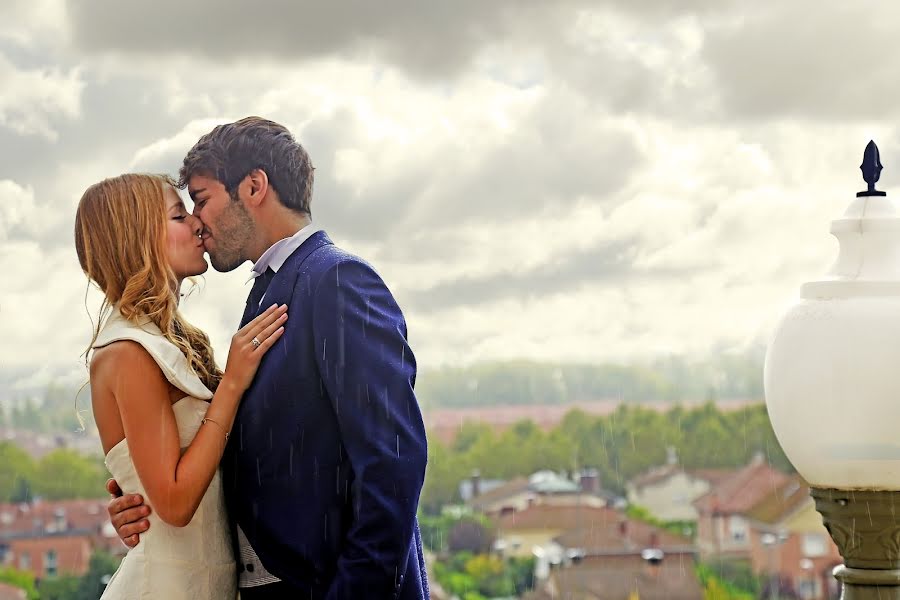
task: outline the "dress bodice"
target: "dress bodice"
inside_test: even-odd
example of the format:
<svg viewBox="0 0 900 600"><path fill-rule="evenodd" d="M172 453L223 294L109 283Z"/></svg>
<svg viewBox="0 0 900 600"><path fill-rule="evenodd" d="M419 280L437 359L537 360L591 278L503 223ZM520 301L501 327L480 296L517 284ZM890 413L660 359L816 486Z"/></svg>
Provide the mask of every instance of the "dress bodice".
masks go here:
<svg viewBox="0 0 900 600"><path fill-rule="evenodd" d="M126 438L109 450L105 459L106 466L125 494L140 493L151 508L149 530L141 535L139 544L129 551L104 592L103 598L109 600L134 600L148 598L171 598L177 600L201 600L236 597L236 567L220 477L217 472L190 522L186 527L174 527L162 521L155 513L131 458ZM172 405L182 451L190 445L201 424L213 395L193 372L181 351L164 337L156 326L148 322L132 323L114 310L94 344L95 349L120 340L130 340L141 344L154 359L169 382L186 395Z"/></svg>

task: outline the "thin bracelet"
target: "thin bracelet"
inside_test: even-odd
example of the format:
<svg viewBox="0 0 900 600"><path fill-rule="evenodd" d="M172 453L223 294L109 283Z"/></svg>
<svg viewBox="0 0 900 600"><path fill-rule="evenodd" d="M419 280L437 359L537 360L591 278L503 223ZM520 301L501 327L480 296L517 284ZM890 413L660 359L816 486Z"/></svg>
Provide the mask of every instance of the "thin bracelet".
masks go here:
<svg viewBox="0 0 900 600"><path fill-rule="evenodd" d="M227 443L229 438L230 432L226 431L224 427L216 421L210 418L203 418L201 421L201 425L206 424L204 423L210 422L216 424L219 428L223 430L226 442Z"/></svg>

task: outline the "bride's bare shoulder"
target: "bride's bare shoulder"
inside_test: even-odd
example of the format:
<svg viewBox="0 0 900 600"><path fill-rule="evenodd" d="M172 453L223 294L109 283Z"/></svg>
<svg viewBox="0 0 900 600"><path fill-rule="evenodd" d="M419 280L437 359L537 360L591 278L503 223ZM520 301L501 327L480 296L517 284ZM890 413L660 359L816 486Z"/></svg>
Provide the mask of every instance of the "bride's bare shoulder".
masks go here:
<svg viewBox="0 0 900 600"><path fill-rule="evenodd" d="M119 379L125 377L138 377L157 376L162 378L162 373L159 366L151 355L140 343L129 340L119 340L93 350L90 362L90 376L92 382L100 384L111 382L112 378Z"/></svg>

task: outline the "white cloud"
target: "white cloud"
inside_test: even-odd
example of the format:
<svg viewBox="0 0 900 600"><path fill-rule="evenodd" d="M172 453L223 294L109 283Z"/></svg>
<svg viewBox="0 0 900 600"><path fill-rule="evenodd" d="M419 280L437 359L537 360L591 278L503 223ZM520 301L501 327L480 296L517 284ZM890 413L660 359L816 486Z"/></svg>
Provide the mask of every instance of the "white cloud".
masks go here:
<svg viewBox="0 0 900 600"><path fill-rule="evenodd" d="M233 119L215 118L208 118L189 122L183 129L172 136L155 141L148 145L138 149L127 167L128 171L176 174L186 153L202 135L208 132L217 125L231 121Z"/></svg>
<svg viewBox="0 0 900 600"><path fill-rule="evenodd" d="M65 71L52 65L34 69L19 68L4 56L0 55L0 86L4 90L0 97L0 125L23 135L37 135L52 140L58 138L54 123L58 118L73 119L79 116L81 108L80 98L84 85L80 69L76 67Z"/></svg>
<svg viewBox="0 0 900 600"><path fill-rule="evenodd" d="M193 141L222 120L258 113L286 124L310 152L317 169L313 215L342 246L372 261L401 301L420 366L510 357L587 361L618 360L669 352L694 354L756 342L801 282L822 274L837 250L827 227L862 185L857 166L869 137L879 142L885 167L881 188L891 190L900 182L900 138L893 117L892 37L868 16L851 35L844 32L856 8L817 9L806 23L791 6L741 6L742 2L550 3L517 11L512 3L462 3L448 16L437 6L400 12L362 2L346 19L322 4L291 3L266 38L228 35L245 16L234 7L211 11L205 2L177 6L182 18L173 20L165 2L148 9L139 29L118 27L135 19L131 8L103 2L43 2L49 25L28 24L17 37L0 34L14 48L0 62L0 135L28 142L21 154L7 150L9 172L0 177L0 267L13 283L0 291L0 338L11 342L0 350L0 389L9 368L21 384L72 372L91 333L83 298L86 283L72 251L74 206L86 185L127 170L175 172ZM246 266L230 274L207 273L204 289L184 302L184 313L209 332L222 362L248 292ZM49 41L51 23L61 23L74 40ZM210 28L197 32L190 15L203 14ZM887 22L896 9L882 7L880 21Z"/></svg>

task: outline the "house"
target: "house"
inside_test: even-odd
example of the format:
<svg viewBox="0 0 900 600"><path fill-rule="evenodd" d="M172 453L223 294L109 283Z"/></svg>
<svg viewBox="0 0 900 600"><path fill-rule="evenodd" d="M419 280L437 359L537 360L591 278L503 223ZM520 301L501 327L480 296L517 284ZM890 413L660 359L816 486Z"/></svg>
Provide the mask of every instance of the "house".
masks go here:
<svg viewBox="0 0 900 600"><path fill-rule="evenodd" d="M603 559L613 556L640 556L647 548L661 551L668 557L688 558L692 560L696 552L696 548L688 538L673 533L642 521L627 518L620 512L607 510L597 522L592 523L590 527L572 529L554 538L554 542L564 549L569 556L578 556L582 562L589 562L593 559Z"/></svg>
<svg viewBox="0 0 900 600"><path fill-rule="evenodd" d="M27 598L26 591L22 589L9 584L0 582L0 600L26 600Z"/></svg>
<svg viewBox="0 0 900 600"><path fill-rule="evenodd" d="M607 600L702 600L704 596L702 587L694 572L693 558L674 560L666 558L657 564L653 556L644 558L640 556L610 557L590 563L586 562L553 572L545 583L523 597L523 600L602 599Z"/></svg>
<svg viewBox="0 0 900 600"><path fill-rule="evenodd" d="M599 477L595 469L585 469L578 476L578 480L574 481L564 476L551 471L539 471L526 478L520 477L499 485L492 485L491 489L475 495L468 500L467 504L472 510L489 515L499 515L519 511L538 504L606 506L611 497L600 489ZM476 471L469 486L471 489L481 491L481 484Z"/></svg>
<svg viewBox="0 0 900 600"><path fill-rule="evenodd" d="M825 528L820 514L816 511L814 500L809 496L809 485L798 476L792 476L788 480L749 509L745 516L750 525L751 563L755 573L786 581L800 600L820 600L837 597L838 585L832 574L833 568L842 562L838 549Z"/></svg>
<svg viewBox="0 0 900 600"><path fill-rule="evenodd" d="M463 502L468 504L470 500L476 497L487 493L504 485L506 481L498 479L485 479L481 477L480 471L476 469L472 473L471 477L461 481L459 485L459 495Z"/></svg>
<svg viewBox="0 0 900 600"><path fill-rule="evenodd" d="M655 467L635 477L626 484L626 493L629 504L639 506L648 510L651 515L664 522L677 521L697 521L698 516L697 511L693 505L693 501L707 493L713 485L727 477L733 471L724 469L686 469L678 463L674 448L669 448L666 464Z"/></svg>
<svg viewBox="0 0 900 600"><path fill-rule="evenodd" d="M622 514L612 509L587 505L578 506L543 505L535 504L519 511L504 513L494 519L497 536L496 547L505 554L511 556L552 556L559 555L565 550L553 540L558 537L572 531L599 529L613 527L624 518ZM562 562L562 558L557 560L550 558L551 562Z"/></svg>
<svg viewBox="0 0 900 600"><path fill-rule="evenodd" d="M550 556L549 561L554 564L600 557L639 555L646 549L655 548L672 555L683 554L694 556L695 548L688 539L652 525L626 517L621 511L606 507L580 506L535 505L524 510L499 516L494 520L498 541L506 554L516 556ZM551 557L559 554L559 561Z"/></svg>
<svg viewBox="0 0 900 600"><path fill-rule="evenodd" d="M92 550L90 538L84 535L51 535L7 540L7 564L15 569L33 573L37 579L63 574L82 575L88 572Z"/></svg>
<svg viewBox="0 0 900 600"><path fill-rule="evenodd" d="M99 549L115 554L123 554L126 549L119 539L110 522L106 509L107 500L73 500L51 501L37 500L31 503L9 504L0 504L0 566L8 566L33 573L38 579L59 574L84 575L88 570L91 553Z"/></svg>
<svg viewBox="0 0 900 600"><path fill-rule="evenodd" d="M766 463L761 454L757 454L747 465L716 483L708 492L692 503L698 514L697 525L697 547L703 560L712 557L729 560L749 560L751 552L750 525L746 513L764 498L786 483L790 477Z"/></svg>
<svg viewBox="0 0 900 600"><path fill-rule="evenodd" d="M696 550L689 539L647 523L629 518L621 511L608 507L542 504L536 504L523 510L497 516L494 520L497 533L496 550L511 556L536 556L535 574L536 590L526 598L605 598L626 600L636 593L642 598L670 598L701 599L702 591L694 570Z"/></svg>

